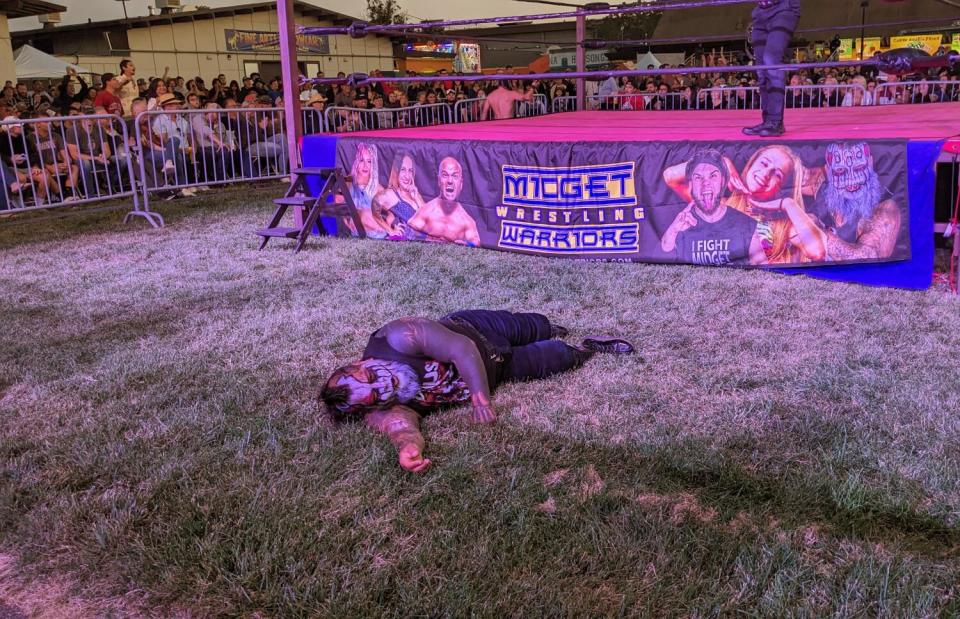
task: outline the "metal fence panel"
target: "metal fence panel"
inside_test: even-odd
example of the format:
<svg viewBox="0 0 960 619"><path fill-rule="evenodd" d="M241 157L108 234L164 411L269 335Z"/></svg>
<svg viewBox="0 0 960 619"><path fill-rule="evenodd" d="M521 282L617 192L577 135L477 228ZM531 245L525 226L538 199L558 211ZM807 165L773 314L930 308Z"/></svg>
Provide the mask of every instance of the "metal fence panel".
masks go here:
<svg viewBox="0 0 960 619"><path fill-rule="evenodd" d="M65 117L25 119L0 122L0 181L0 212L22 212L85 204L126 197L132 197L134 207L127 217L142 216L155 226L162 225L162 218L140 203L137 195L134 159L136 155L130 148L129 128L126 122L113 115L77 115Z"/></svg>
<svg viewBox="0 0 960 619"><path fill-rule="evenodd" d="M290 174L282 108L243 108L211 109L142 112L135 120L135 140L140 152L139 163L144 203L148 205L150 193L165 192L168 198L177 194L190 196L196 188L203 189L211 185L284 178Z"/></svg>

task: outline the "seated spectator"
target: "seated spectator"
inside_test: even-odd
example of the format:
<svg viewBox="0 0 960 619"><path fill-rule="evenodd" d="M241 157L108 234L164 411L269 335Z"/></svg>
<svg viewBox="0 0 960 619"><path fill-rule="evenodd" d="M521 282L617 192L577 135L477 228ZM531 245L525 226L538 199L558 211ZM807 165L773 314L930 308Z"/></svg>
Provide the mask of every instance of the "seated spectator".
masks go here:
<svg viewBox="0 0 960 619"><path fill-rule="evenodd" d="M634 83L628 79L624 84L622 92L618 98L619 105L619 109L624 110L630 110L634 111L644 109L645 105L643 98L636 90Z"/></svg>
<svg viewBox="0 0 960 619"><path fill-rule="evenodd" d="M78 166L81 180L80 187L83 198L92 198L102 195L97 176L99 174L105 176L109 174L109 161L112 154L101 127L95 119L88 118L72 121L65 130L66 136L66 144L70 160ZM81 113L88 116L94 114L94 109L84 108ZM77 116L73 110L70 115Z"/></svg>
<svg viewBox="0 0 960 619"><path fill-rule="evenodd" d="M23 207L25 203L22 193L23 187L16 172L2 163L0 163L0 211L5 211L10 209Z"/></svg>
<svg viewBox="0 0 960 619"><path fill-rule="evenodd" d="M856 87L848 89L844 97L842 104L843 107L860 106L870 106L874 104L873 95L867 91L867 82L866 78L860 75L856 75L849 82Z"/></svg>
<svg viewBox="0 0 960 619"><path fill-rule="evenodd" d="M168 93L159 97L157 103L164 113L154 117L151 128L163 146L166 158L164 162L163 170L169 184L184 185L190 182L186 165L191 149L191 145L188 140L190 130L189 125L181 113L182 103L175 95ZM187 197L195 195L195 190L191 188L185 188L181 190L181 195Z"/></svg>
<svg viewBox="0 0 960 619"><path fill-rule="evenodd" d="M196 160L200 168L198 181L207 182L224 181L230 177L229 171L236 168L236 164L245 165L241 160L235 159L236 151L236 145L227 138L227 131L221 120L220 106L214 102L210 102L203 107L208 113L191 115L192 133L196 151ZM248 176L250 171L245 171L243 176Z"/></svg>
<svg viewBox="0 0 960 619"><path fill-rule="evenodd" d="M304 120L304 124L303 128L304 134L324 133L325 112L327 99L316 92L306 103L306 107L303 112Z"/></svg>
<svg viewBox="0 0 960 619"><path fill-rule="evenodd" d="M250 160L250 169L255 177L269 176L273 166L278 174L285 174L287 170L287 152L284 134L274 112L260 110L270 106L264 102L258 104L259 110L255 107L245 112L246 128L249 144L246 153Z"/></svg>
<svg viewBox="0 0 960 619"><path fill-rule="evenodd" d="M31 140L27 139L23 125L16 116L8 116L3 119L6 124L2 126L7 135L0 137L0 160L2 164L14 172L19 183L24 186L29 184L33 195L42 203L46 201L48 194L48 183L39 154Z"/></svg>
<svg viewBox="0 0 960 619"><path fill-rule="evenodd" d="M78 199L78 166L72 162L66 146L66 142L64 138L65 128L62 120L33 123L33 139L51 191L56 193L62 202L69 202Z"/></svg>

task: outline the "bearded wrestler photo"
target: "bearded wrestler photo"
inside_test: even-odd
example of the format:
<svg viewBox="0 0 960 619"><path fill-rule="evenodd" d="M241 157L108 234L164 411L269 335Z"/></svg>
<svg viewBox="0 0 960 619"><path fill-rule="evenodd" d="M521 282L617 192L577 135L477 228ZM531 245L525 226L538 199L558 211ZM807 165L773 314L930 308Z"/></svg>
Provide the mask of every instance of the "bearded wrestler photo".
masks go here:
<svg viewBox="0 0 960 619"><path fill-rule="evenodd" d="M865 143L834 143L827 147L825 158L825 174L810 211L817 217L826 237L827 260L843 261L886 258L892 255L900 232L901 216L899 206L882 185L876 171L869 145Z"/></svg>

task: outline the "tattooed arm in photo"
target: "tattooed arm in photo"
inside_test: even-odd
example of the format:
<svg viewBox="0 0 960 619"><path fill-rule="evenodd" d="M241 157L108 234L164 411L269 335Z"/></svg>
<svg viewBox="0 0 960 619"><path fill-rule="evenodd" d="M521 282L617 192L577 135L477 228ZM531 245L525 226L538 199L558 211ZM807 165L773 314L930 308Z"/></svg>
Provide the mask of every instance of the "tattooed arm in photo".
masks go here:
<svg viewBox="0 0 960 619"><path fill-rule="evenodd" d="M900 228L901 218L899 208L894 200L885 200L878 205L872 217L863 221L862 226L862 231L854 244L843 241L834 231L827 231L827 253L830 259L837 261L883 258L890 257L895 247Z"/></svg>

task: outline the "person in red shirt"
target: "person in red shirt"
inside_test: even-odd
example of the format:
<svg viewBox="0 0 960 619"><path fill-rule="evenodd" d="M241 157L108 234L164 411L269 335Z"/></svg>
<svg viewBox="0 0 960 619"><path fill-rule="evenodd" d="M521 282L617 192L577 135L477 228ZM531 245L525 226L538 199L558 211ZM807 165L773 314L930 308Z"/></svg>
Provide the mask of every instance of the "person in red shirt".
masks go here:
<svg viewBox="0 0 960 619"><path fill-rule="evenodd" d="M103 89L97 95L94 101L94 107L100 106L104 108L110 113L122 118L124 113L122 102L118 95L121 85L119 81L113 73L104 73L102 76Z"/></svg>

